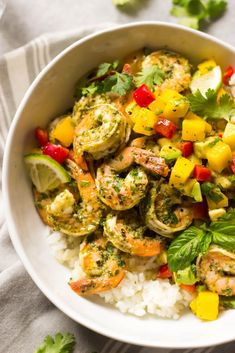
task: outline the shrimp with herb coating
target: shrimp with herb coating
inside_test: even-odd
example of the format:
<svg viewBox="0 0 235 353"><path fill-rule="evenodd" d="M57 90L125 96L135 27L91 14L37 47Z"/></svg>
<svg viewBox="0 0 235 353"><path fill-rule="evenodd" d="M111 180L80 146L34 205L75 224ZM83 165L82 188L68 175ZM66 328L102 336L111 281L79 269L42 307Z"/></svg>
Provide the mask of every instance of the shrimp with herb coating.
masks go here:
<svg viewBox="0 0 235 353"><path fill-rule="evenodd" d="M84 240L80 247L79 260L81 267L85 274L84 277L78 279L78 280L70 282L70 287L79 295L83 296L90 295L109 290L116 287L121 282L125 275L125 262L122 253L116 248L106 239L98 232L89 236Z"/></svg>
<svg viewBox="0 0 235 353"><path fill-rule="evenodd" d="M159 237L151 237L147 235L151 232L144 224L140 222L137 212L134 210L118 213L110 213L107 217L104 226L104 234L107 236L108 240L112 242L114 246L123 251L132 255L143 256L152 256L159 255L161 251L162 243Z"/></svg>

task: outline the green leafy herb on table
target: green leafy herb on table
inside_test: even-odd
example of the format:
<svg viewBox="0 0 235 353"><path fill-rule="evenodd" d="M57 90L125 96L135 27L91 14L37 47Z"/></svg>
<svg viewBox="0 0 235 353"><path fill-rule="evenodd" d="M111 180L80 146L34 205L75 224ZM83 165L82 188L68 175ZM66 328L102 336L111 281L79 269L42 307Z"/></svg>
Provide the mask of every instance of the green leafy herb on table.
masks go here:
<svg viewBox="0 0 235 353"><path fill-rule="evenodd" d="M152 66L144 68L135 78L135 82L137 86L142 86L140 85L145 84L153 91L155 85L159 85L163 82L166 77L166 74L156 65L152 65Z"/></svg>
<svg viewBox="0 0 235 353"><path fill-rule="evenodd" d="M123 7L128 6L135 6L135 4L136 4L138 0L112 0L112 1L115 6L121 7L125 6Z"/></svg>
<svg viewBox="0 0 235 353"><path fill-rule="evenodd" d="M102 94L102 93L111 92L118 94L122 96L128 93L132 88L134 86L133 77L127 73L120 72L118 71L120 64L117 60L112 63L104 63L100 64L96 72L90 77L85 78L79 82L75 90L75 97L79 98L82 96L93 95L97 93Z"/></svg>
<svg viewBox="0 0 235 353"><path fill-rule="evenodd" d="M235 209L230 209L225 215L218 220L209 224L204 223L202 226L198 227L192 226L187 229L181 233L178 237L173 240L168 249L168 261L169 267L171 271L176 271L181 270L189 266L195 259L198 256L206 253L211 243L218 245L225 249L229 251L233 251L235 247Z"/></svg>
<svg viewBox="0 0 235 353"><path fill-rule="evenodd" d="M73 334L69 333L61 334L63 333L56 333L55 337L50 336L46 336L43 342L35 351L35 353L72 353L74 349L75 343L75 338Z"/></svg>
<svg viewBox="0 0 235 353"><path fill-rule="evenodd" d="M227 0L172 0L173 6L171 12L172 15L179 18L179 23L195 29L200 29L203 23L208 23L212 21L221 16L227 7Z"/></svg>
<svg viewBox="0 0 235 353"><path fill-rule="evenodd" d="M227 94L222 95L218 102L217 99L217 92L209 88L204 97L199 90L194 94L190 94L188 97L190 103L190 107L193 112L198 114L202 116L207 119L214 119L214 120L223 118L228 121L235 113L235 105L233 99Z"/></svg>

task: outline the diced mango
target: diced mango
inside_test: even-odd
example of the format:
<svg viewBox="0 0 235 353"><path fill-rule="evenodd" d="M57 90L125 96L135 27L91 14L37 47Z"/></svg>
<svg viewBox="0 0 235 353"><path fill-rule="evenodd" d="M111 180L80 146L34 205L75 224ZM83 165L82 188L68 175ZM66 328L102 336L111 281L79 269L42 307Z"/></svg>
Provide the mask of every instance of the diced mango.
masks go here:
<svg viewBox="0 0 235 353"><path fill-rule="evenodd" d="M163 137L164 138L159 138L158 141L157 141L161 148L162 147L166 145L169 146L173 146L172 140L168 139Z"/></svg>
<svg viewBox="0 0 235 353"><path fill-rule="evenodd" d="M134 100L132 101L126 106L125 111L128 115L130 118L131 122L135 123L135 120L139 111L141 110L141 107L138 106Z"/></svg>
<svg viewBox="0 0 235 353"><path fill-rule="evenodd" d="M158 115L162 114L166 105L166 103L162 100L160 96L156 98L157 99L153 101L148 107L149 109L157 115Z"/></svg>
<svg viewBox="0 0 235 353"><path fill-rule="evenodd" d="M176 99L181 99L183 97L178 91L170 89L165 89L161 92L160 96L163 101L167 104L169 100Z"/></svg>
<svg viewBox="0 0 235 353"><path fill-rule="evenodd" d="M183 157L179 157L176 162L173 168L172 169L169 182L170 185L178 189L182 189L184 187L185 183L189 178L191 175L193 171L195 166L194 163Z"/></svg>
<svg viewBox="0 0 235 353"><path fill-rule="evenodd" d="M204 121L192 120L188 119L184 119L182 125L182 138L183 140L192 141L203 141L205 138L206 134L205 125Z"/></svg>
<svg viewBox="0 0 235 353"><path fill-rule="evenodd" d="M235 124L228 122L225 128L223 135L223 141L230 146L232 150L235 150Z"/></svg>
<svg viewBox="0 0 235 353"><path fill-rule="evenodd" d="M210 320L215 320L218 318L219 308L219 296L217 293L213 293L209 291L201 291L203 292L199 292L196 298L194 298L190 304L190 307L193 313L199 318L203 320L212 321Z"/></svg>
<svg viewBox="0 0 235 353"><path fill-rule="evenodd" d="M153 128L156 123L158 119L158 117L151 111L145 108L141 108L136 112L135 110L133 114L132 113L133 120L135 123L134 127L133 125L133 130L137 133L143 134L149 136L153 135L155 132L153 129Z"/></svg>
<svg viewBox="0 0 235 353"><path fill-rule="evenodd" d="M213 68L217 66L216 62L212 59L208 60L207 60L203 62L198 65L198 68L201 74L205 74L212 70Z"/></svg>
<svg viewBox="0 0 235 353"><path fill-rule="evenodd" d="M222 195L223 199L217 202L216 202L212 200L208 197L207 196L207 200L208 208L211 210L217 209L219 208L228 207L228 200L227 196L222 193L221 192L221 197Z"/></svg>
<svg viewBox="0 0 235 353"><path fill-rule="evenodd" d="M163 112L162 115L164 117L175 122L177 122L179 118L181 118L185 116L189 108L189 103L187 99L185 99L182 95L182 98L177 99L173 99L169 100L165 107Z"/></svg>
<svg viewBox="0 0 235 353"><path fill-rule="evenodd" d="M206 156L208 160L209 166L211 169L219 173L229 165L229 163L232 159L232 154L230 146L225 143L221 141L219 141L212 147L207 149Z"/></svg>
<svg viewBox="0 0 235 353"><path fill-rule="evenodd" d="M73 141L74 135L74 126L72 120L73 119L69 116L60 120L55 127L51 132L50 136L54 139L58 140L61 144L67 147L71 145Z"/></svg>
<svg viewBox="0 0 235 353"><path fill-rule="evenodd" d="M218 220L218 219L226 214L226 210L223 208L219 208L217 209L209 210L208 215L209 213L210 220L213 222Z"/></svg>
<svg viewBox="0 0 235 353"><path fill-rule="evenodd" d="M202 160L199 158L193 153L194 154L192 154L188 157L187 157L190 161L196 165L197 163L197 165L201 165L202 164Z"/></svg>
<svg viewBox="0 0 235 353"><path fill-rule="evenodd" d="M202 121L205 123L205 129L206 133L210 134L209 133L211 132L212 128L212 126L200 117L192 112L188 112L186 116L184 117L187 119L193 120Z"/></svg>

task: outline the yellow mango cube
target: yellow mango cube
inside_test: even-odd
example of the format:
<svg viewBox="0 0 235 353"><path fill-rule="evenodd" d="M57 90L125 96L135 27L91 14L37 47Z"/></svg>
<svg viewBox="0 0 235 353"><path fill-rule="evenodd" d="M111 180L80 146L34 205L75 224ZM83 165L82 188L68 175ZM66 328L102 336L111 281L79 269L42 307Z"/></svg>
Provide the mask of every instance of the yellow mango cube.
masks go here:
<svg viewBox="0 0 235 353"><path fill-rule="evenodd" d="M206 133L205 129L205 125L204 121L200 121L194 120L184 119L182 125L182 138L183 140L194 141L202 141L205 139Z"/></svg>
<svg viewBox="0 0 235 353"><path fill-rule="evenodd" d="M194 170L195 164L183 157L179 157L176 162L172 169L169 182L170 186L172 186L178 189L182 189L185 185L185 183L189 178Z"/></svg>
<svg viewBox="0 0 235 353"><path fill-rule="evenodd" d="M208 159L209 167L213 170L219 173L221 173L229 164L229 163L232 159L232 154L231 149L229 145L221 141L218 141L214 146L207 149L206 154L206 158Z"/></svg>
<svg viewBox="0 0 235 353"><path fill-rule="evenodd" d="M159 138L158 141L157 141L161 148L162 147L166 145L169 146L173 146L172 140L162 137L164 138Z"/></svg>
<svg viewBox="0 0 235 353"><path fill-rule="evenodd" d="M205 74L206 74L210 71L215 67L217 66L216 62L212 59L208 60L207 60L199 64L198 67L199 70L202 75Z"/></svg>
<svg viewBox="0 0 235 353"><path fill-rule="evenodd" d="M162 114L165 108L166 103L162 100L160 96L156 98L157 99L153 101L148 107L149 109L157 115L158 115Z"/></svg>
<svg viewBox="0 0 235 353"><path fill-rule="evenodd" d="M183 96L179 93L178 92L178 91L170 89L164 89L160 94L161 99L167 104L169 100L176 99L180 99L184 97L185 96Z"/></svg>
<svg viewBox="0 0 235 353"><path fill-rule="evenodd" d="M166 118L175 122L177 122L179 118L181 118L185 116L189 108L189 103L182 95L182 98L178 99L170 99L166 105L162 114L162 116Z"/></svg>
<svg viewBox="0 0 235 353"><path fill-rule="evenodd" d="M227 144L229 145L232 150L235 150L235 124L228 122L225 128L223 135L223 141Z"/></svg>
<svg viewBox="0 0 235 353"><path fill-rule="evenodd" d="M74 136L74 132L75 130L72 119L70 116L69 116L62 119L56 124L55 128L51 131L50 136L54 139L58 140L62 145L68 147L72 144Z"/></svg>
<svg viewBox="0 0 235 353"><path fill-rule="evenodd" d="M228 207L228 200L227 196L221 193L221 196L223 196L223 199L217 202L216 202L212 200L208 197L206 198L207 200L208 208L211 210L217 209L219 208Z"/></svg>
<svg viewBox="0 0 235 353"><path fill-rule="evenodd" d="M219 308L219 296L217 293L213 293L209 291L201 291L203 292L199 292L196 298L194 298L190 304L190 307L193 313L200 319L208 321L215 320L218 318Z"/></svg>
<svg viewBox="0 0 235 353"><path fill-rule="evenodd" d="M129 116L132 123L135 123L136 117L137 117L139 112L141 109L141 107L137 105L135 101L132 101L126 106L125 111L128 115Z"/></svg>
<svg viewBox="0 0 235 353"><path fill-rule="evenodd" d="M150 136L156 133L155 132L153 128L156 123L158 119L158 117L151 111L145 108L140 108L140 110L136 113L134 113L135 117L134 119L135 125L133 126L133 130L137 133L143 134L149 136Z"/></svg>

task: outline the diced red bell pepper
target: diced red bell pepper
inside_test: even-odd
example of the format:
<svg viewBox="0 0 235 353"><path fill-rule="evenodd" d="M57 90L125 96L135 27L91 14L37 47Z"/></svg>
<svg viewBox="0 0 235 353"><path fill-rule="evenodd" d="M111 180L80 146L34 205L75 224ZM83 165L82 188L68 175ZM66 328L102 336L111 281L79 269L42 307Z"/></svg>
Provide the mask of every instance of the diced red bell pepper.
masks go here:
<svg viewBox="0 0 235 353"><path fill-rule="evenodd" d="M192 215L193 219L199 219L204 220L208 218L208 206L206 200L205 200L202 202L192 204L191 208L192 212Z"/></svg>
<svg viewBox="0 0 235 353"><path fill-rule="evenodd" d="M134 91L133 96L133 97L137 104L141 107L148 107L150 103L154 101L155 99L155 97L150 89L147 85L144 84L142 85Z"/></svg>
<svg viewBox="0 0 235 353"><path fill-rule="evenodd" d="M41 147L47 144L48 142L48 132L46 130L39 127L38 126L35 130L35 138L36 138L38 143Z"/></svg>
<svg viewBox="0 0 235 353"><path fill-rule="evenodd" d="M223 77L223 81L224 85L228 85L229 81L229 80L231 77L235 72L234 68L231 66L229 66L226 70Z"/></svg>
<svg viewBox="0 0 235 353"><path fill-rule="evenodd" d="M230 165L231 171L232 169L233 174L235 174L235 156L234 154L232 161Z"/></svg>
<svg viewBox="0 0 235 353"><path fill-rule="evenodd" d="M122 70L123 73L131 74L131 65L129 63L125 63Z"/></svg>
<svg viewBox="0 0 235 353"><path fill-rule="evenodd" d="M191 285L184 284L180 284L180 287L185 290L189 292L190 293L194 293L196 290L196 286L195 284Z"/></svg>
<svg viewBox="0 0 235 353"><path fill-rule="evenodd" d="M223 135L222 131L221 133L218 133L218 137L222 139Z"/></svg>
<svg viewBox="0 0 235 353"><path fill-rule="evenodd" d="M163 265L161 266L157 275L157 278L164 279L171 278L173 274L169 269L168 264Z"/></svg>
<svg viewBox="0 0 235 353"><path fill-rule="evenodd" d="M51 143L47 143L46 145L42 147L42 150L43 154L50 156L52 158L57 161L57 162L62 163L69 157L69 150L66 148L60 145L56 145Z"/></svg>
<svg viewBox="0 0 235 353"><path fill-rule="evenodd" d="M196 180L200 182L210 181L211 177L212 174L210 169L201 165L196 165L194 169L194 171L193 175Z"/></svg>
<svg viewBox="0 0 235 353"><path fill-rule="evenodd" d="M184 157L186 157L190 156L193 152L193 142L189 141L185 142L184 141L181 145L181 148L180 148Z"/></svg>
<svg viewBox="0 0 235 353"><path fill-rule="evenodd" d="M177 128L177 126L171 121L167 119L161 118L160 118L155 125L154 128L157 133L167 138L172 138Z"/></svg>

